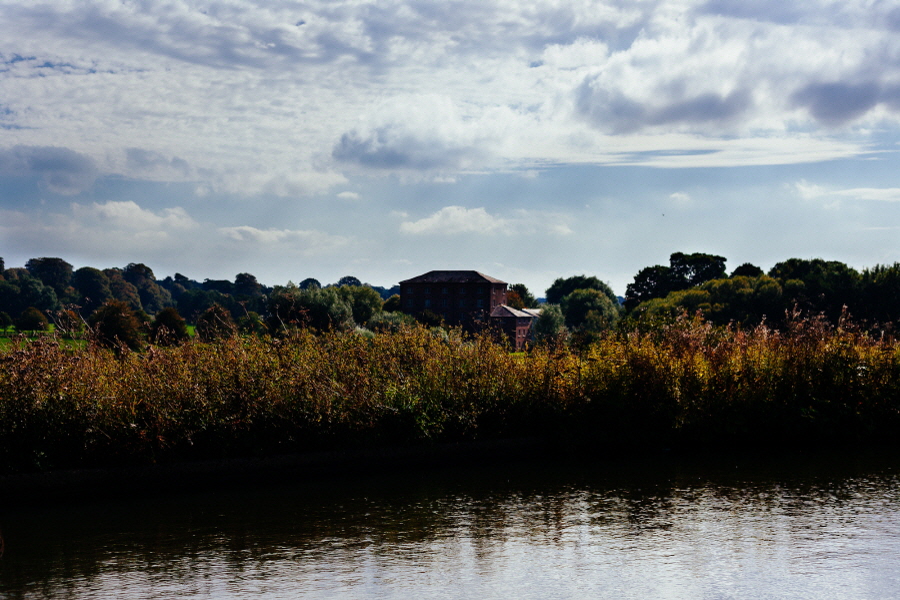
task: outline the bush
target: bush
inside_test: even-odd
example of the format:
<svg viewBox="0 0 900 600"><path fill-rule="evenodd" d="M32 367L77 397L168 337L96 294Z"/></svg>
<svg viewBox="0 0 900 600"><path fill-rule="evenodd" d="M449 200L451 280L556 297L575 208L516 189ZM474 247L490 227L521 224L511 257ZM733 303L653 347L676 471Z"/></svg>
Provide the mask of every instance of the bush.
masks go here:
<svg viewBox="0 0 900 600"><path fill-rule="evenodd" d="M15 321L15 326L17 330L21 332L32 331L43 331L47 330L49 324L48 320L41 311L34 307L27 307Z"/></svg>
<svg viewBox="0 0 900 600"><path fill-rule="evenodd" d="M229 311L220 305L215 303L201 315L197 322L196 329L196 333L199 339L206 342L223 339L235 336L237 333L237 327L234 322Z"/></svg>
<svg viewBox="0 0 900 600"><path fill-rule="evenodd" d="M157 313L150 326L150 338L153 343L160 345L175 345L183 342L190 338L186 322L174 307L166 307Z"/></svg>
<svg viewBox="0 0 900 600"><path fill-rule="evenodd" d="M141 330L142 325L135 312L127 302L119 300L110 300L99 307L89 319L96 342L104 347L120 349L124 347L133 350L139 350L143 345Z"/></svg>

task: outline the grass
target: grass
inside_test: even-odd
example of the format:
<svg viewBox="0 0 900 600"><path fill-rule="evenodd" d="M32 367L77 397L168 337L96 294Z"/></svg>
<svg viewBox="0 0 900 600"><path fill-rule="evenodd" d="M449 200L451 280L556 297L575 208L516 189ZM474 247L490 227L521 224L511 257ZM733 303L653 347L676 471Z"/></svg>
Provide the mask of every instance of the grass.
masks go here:
<svg viewBox="0 0 900 600"><path fill-rule="evenodd" d="M580 354L565 348L539 348L527 354L513 354L487 337L438 336L420 327L368 338L351 332L316 335L304 331L282 339L238 337L207 345L194 340L178 347L117 354L95 346L72 347L52 338L14 339L0 351L0 468L6 472L153 463L361 447L524 436L534 436L592 452L599 448L679 447L764 449L839 443L859 444L894 440L900 428L900 348L893 340L875 340L849 328L832 329L817 321L796 322L784 333L762 327L749 331L717 328L687 318L653 332L610 335Z"/></svg>

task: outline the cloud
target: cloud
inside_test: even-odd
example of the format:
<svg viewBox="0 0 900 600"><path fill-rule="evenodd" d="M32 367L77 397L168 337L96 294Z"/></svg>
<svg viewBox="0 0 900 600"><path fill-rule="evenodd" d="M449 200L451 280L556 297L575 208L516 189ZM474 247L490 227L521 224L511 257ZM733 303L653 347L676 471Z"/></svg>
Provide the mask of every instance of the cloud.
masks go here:
<svg viewBox="0 0 900 600"><path fill-rule="evenodd" d="M71 195L79 193L91 187L99 173L94 161L88 156L67 148L47 146L32 146L18 145L6 150L0 149L0 174L17 177L39 177L41 182L48 190L58 194Z"/></svg>
<svg viewBox="0 0 900 600"><path fill-rule="evenodd" d="M362 125L342 134L331 155L339 161L377 169L402 169L421 170L468 169L479 165L487 158L485 134L480 128L481 123L463 117L456 105L449 98L435 95L396 96L375 110Z"/></svg>
<svg viewBox="0 0 900 600"><path fill-rule="evenodd" d="M880 89L877 83L871 82L852 84L835 82L833 83L811 83L803 87L793 94L792 99L796 104L807 108L818 121L829 126L840 126L863 115L875 106L880 100Z"/></svg>
<svg viewBox="0 0 900 600"><path fill-rule="evenodd" d="M90 205L72 204L73 217L81 221L89 221L108 227L123 230L143 231L162 230L188 230L197 227L198 223L192 219L184 209L180 207L167 208L157 213L143 208L133 201L111 201L102 204L94 203Z"/></svg>
<svg viewBox="0 0 900 600"><path fill-rule="evenodd" d="M400 224L400 232L413 235L433 235L450 236L464 234L475 234L484 235L497 233L506 235L521 234L549 233L553 235L570 235L572 230L560 215L540 211L514 210L506 218L490 214L484 207L470 208L454 205L445 207L427 217L414 221L405 221Z"/></svg>
<svg viewBox="0 0 900 600"><path fill-rule="evenodd" d="M125 152L126 156L126 165L130 173L142 175L158 175L181 178L188 178L193 172L186 160L177 157L168 158L158 152L137 148L127 148Z"/></svg>
<svg viewBox="0 0 900 600"><path fill-rule="evenodd" d="M793 185L799 196L808 200L824 198L831 199L845 198L850 200L884 202L900 202L900 188L858 188L836 189L810 183L805 180L801 180Z"/></svg>
<svg viewBox="0 0 900 600"><path fill-rule="evenodd" d="M294 230L270 228L262 229L250 226L220 227L218 232L230 240L244 246L254 247L271 246L283 246L298 250L307 255L327 253L350 243L350 238L342 236L331 235L320 231L310 230Z"/></svg>
<svg viewBox="0 0 900 600"><path fill-rule="evenodd" d="M360 194L355 192L349 191L345 191L337 194L337 197L346 200L357 200L361 198Z"/></svg>

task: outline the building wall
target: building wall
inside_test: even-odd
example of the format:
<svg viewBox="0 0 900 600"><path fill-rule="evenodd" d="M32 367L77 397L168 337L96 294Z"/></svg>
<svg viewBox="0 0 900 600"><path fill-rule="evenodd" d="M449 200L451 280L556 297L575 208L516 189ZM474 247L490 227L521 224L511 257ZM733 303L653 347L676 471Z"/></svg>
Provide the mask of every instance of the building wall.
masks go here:
<svg viewBox="0 0 900 600"><path fill-rule="evenodd" d="M480 321L484 321L494 308L506 302L507 292L507 284L484 282L449 283L440 282L415 283L406 282L401 285L401 303L403 311L414 315L429 310L442 317L447 324L469 327Z"/></svg>

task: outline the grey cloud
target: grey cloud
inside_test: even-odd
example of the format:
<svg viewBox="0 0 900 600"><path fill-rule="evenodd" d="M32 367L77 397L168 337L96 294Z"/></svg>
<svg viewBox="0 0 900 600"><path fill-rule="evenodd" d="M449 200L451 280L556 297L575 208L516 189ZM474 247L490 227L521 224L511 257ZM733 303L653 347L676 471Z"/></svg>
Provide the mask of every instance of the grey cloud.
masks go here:
<svg viewBox="0 0 900 600"><path fill-rule="evenodd" d="M749 109L752 104L752 95L745 90L737 90L726 96L709 93L671 102L661 105L645 105L627 97L618 91L598 87L596 78L586 78L576 91L576 104L578 111L597 127L615 133L629 133L651 126L682 123L687 124L721 123L729 122Z"/></svg>
<svg viewBox="0 0 900 600"><path fill-rule="evenodd" d="M880 86L874 82L855 84L834 82L830 83L811 83L801 88L793 94L792 99L796 105L807 108L816 120L830 126L840 126L863 115L879 103L882 97Z"/></svg>
<svg viewBox="0 0 900 600"><path fill-rule="evenodd" d="M332 155L336 160L378 169L402 169L429 170L460 167L468 160L476 159L480 154L475 148L455 146L440 140L419 138L407 132L396 131L393 126L382 126L365 135L355 131L343 134L333 150Z"/></svg>
<svg viewBox="0 0 900 600"><path fill-rule="evenodd" d="M138 171L151 171L161 169L172 169L184 176L190 175L191 170L189 164L183 159L176 157L169 159L159 153L137 148L128 148L126 151L126 159L127 165L130 169Z"/></svg>
<svg viewBox="0 0 900 600"><path fill-rule="evenodd" d="M22 177L39 177L44 185L52 192L67 195L76 194L89 188L94 182L98 174L97 166L90 157L67 148L19 145L6 150L0 150L0 174Z"/></svg>

